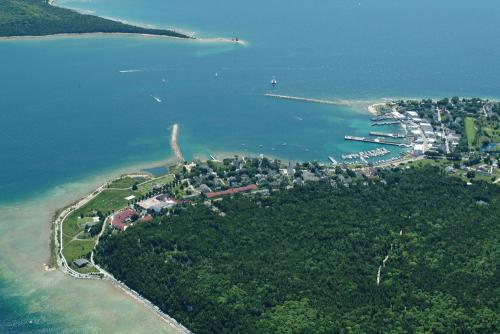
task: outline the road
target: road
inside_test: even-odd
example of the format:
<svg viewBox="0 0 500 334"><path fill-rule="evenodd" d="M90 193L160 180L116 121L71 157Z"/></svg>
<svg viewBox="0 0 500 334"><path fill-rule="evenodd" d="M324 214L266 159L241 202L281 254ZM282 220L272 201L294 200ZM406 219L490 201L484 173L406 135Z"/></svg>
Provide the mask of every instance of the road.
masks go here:
<svg viewBox="0 0 500 334"><path fill-rule="evenodd" d="M161 311L160 309L138 293L128 287L123 283L117 280L109 273L103 269L94 262L94 250L91 254L91 264L99 271L94 274L81 274L70 268L63 254L62 230L63 224L69 215L86 204L105 190L108 185L108 183L102 185L89 195L72 205L64 209L56 218L54 222L55 226L55 235L54 235L57 253L57 263L62 272L74 278L81 279L90 279L94 280L101 279L106 279L113 283L127 294L143 304L166 323L175 330L180 333L191 334L191 332L181 324L171 317ZM104 223L95 246L104 232L108 217Z"/></svg>
<svg viewBox="0 0 500 334"><path fill-rule="evenodd" d="M442 122L441 110L438 108L437 107L437 112L438 120L440 124L442 134L442 138L444 138L445 142L446 155L450 153L449 142L447 137L446 130Z"/></svg>

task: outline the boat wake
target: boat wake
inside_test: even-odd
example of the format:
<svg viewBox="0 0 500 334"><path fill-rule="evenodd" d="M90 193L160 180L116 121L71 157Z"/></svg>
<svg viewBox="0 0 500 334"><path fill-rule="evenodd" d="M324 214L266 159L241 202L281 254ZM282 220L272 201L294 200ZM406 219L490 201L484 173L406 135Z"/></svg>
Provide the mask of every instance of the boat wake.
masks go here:
<svg viewBox="0 0 500 334"><path fill-rule="evenodd" d="M144 70L136 69L129 69L125 70L121 70L118 72L123 73L132 73L141 72Z"/></svg>

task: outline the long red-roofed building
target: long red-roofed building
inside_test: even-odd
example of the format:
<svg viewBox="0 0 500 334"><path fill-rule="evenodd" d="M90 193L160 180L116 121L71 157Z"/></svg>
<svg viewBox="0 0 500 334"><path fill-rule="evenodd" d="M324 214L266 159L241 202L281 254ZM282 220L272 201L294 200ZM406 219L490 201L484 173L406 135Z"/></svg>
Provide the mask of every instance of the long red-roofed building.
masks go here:
<svg viewBox="0 0 500 334"><path fill-rule="evenodd" d="M232 188L224 191L206 193L207 198L211 198L219 196L230 195L234 194L248 191L255 190L257 189L257 185L253 184L248 186L236 188Z"/></svg>

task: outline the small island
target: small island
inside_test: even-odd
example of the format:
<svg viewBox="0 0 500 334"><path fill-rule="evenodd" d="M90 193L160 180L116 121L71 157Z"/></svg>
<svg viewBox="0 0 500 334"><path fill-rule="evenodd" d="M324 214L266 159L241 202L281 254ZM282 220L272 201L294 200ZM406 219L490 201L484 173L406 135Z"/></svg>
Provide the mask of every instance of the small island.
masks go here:
<svg viewBox="0 0 500 334"><path fill-rule="evenodd" d="M20 37L45 36L63 34L117 33L130 34L136 34L171 37L175 38L192 39L192 37L182 33L171 30L157 29L140 27L117 21L107 19L96 16L79 13L73 10L59 7L53 5L53 1L47 0L2 0L0 3L0 37Z"/></svg>

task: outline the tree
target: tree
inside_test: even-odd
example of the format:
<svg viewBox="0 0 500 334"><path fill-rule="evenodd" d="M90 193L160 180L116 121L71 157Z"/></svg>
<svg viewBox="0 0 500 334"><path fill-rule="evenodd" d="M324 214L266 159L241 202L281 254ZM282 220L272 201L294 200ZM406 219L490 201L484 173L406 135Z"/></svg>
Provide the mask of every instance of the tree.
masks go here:
<svg viewBox="0 0 500 334"><path fill-rule="evenodd" d="M469 171L466 173L466 177L470 179L471 179L475 178L475 174L476 175L474 171Z"/></svg>

